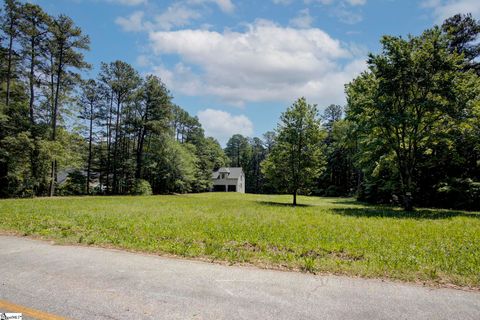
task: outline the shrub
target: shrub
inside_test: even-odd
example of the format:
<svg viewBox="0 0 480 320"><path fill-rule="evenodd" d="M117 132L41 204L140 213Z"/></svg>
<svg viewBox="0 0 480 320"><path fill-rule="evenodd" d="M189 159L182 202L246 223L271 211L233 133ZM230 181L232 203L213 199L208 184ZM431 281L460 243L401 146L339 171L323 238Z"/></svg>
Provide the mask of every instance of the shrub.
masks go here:
<svg viewBox="0 0 480 320"><path fill-rule="evenodd" d="M471 179L456 179L455 178L439 183L436 187L436 197L437 202L436 205L447 208L457 209L478 210L480 207L480 183L472 181Z"/></svg>
<svg viewBox="0 0 480 320"><path fill-rule="evenodd" d="M136 180L133 190L132 189L132 194L137 195L152 195L152 189L150 184L148 181L141 179L137 179L139 180Z"/></svg>

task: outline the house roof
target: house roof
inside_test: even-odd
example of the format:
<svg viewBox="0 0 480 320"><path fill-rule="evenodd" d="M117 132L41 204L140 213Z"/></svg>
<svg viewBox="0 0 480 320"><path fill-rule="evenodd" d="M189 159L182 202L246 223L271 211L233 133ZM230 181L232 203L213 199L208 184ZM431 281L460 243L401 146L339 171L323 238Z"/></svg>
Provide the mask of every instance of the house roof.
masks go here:
<svg viewBox="0 0 480 320"><path fill-rule="evenodd" d="M243 169L240 167L222 167L212 173L212 178L217 180L219 173L228 173L229 171L228 179L238 179L241 175L243 173Z"/></svg>

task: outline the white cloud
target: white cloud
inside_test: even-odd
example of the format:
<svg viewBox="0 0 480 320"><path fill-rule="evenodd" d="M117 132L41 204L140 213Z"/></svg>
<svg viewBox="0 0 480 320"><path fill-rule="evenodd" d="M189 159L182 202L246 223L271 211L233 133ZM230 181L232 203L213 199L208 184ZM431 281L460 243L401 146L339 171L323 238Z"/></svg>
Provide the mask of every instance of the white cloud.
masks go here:
<svg viewBox="0 0 480 320"><path fill-rule="evenodd" d="M235 7L231 0L213 0L213 2L217 4L220 8L222 11L230 13L234 11Z"/></svg>
<svg viewBox="0 0 480 320"><path fill-rule="evenodd" d="M153 24L147 22L147 26L154 28L158 28L164 30L169 30L174 27L180 27L188 25L192 22L190 21L197 19L201 17L200 13L193 9L183 4L179 3L175 3L169 7L162 13L156 16Z"/></svg>
<svg viewBox="0 0 480 320"><path fill-rule="evenodd" d="M197 116L204 129L207 136L212 136L219 140L219 141L223 146L231 136L235 134L241 134L247 136L251 136L253 133L253 124L249 118L244 115L240 115L236 116L222 110L206 109L198 112Z"/></svg>
<svg viewBox="0 0 480 320"><path fill-rule="evenodd" d="M121 4L123 5L134 6L142 4L147 3L147 0L106 0L109 2Z"/></svg>
<svg viewBox="0 0 480 320"><path fill-rule="evenodd" d="M145 55L142 54L138 56L136 60L136 64L140 67L147 67L152 66L152 63L149 57Z"/></svg>
<svg viewBox="0 0 480 320"><path fill-rule="evenodd" d="M215 3L222 11L227 13L231 13L235 10L235 6L231 0L187 0L187 3L190 4L196 5L201 4Z"/></svg>
<svg viewBox="0 0 480 320"><path fill-rule="evenodd" d="M290 20L289 23L292 26L299 28L310 28L314 20L312 16L311 16L308 8L302 10L300 10L297 16Z"/></svg>
<svg viewBox="0 0 480 320"><path fill-rule="evenodd" d="M180 61L173 67L157 66L153 71L161 77L172 89L188 95L210 95L232 104L240 105L246 102L262 102L266 101L289 102L298 97L305 96L320 104L344 103L344 85L365 68L363 55L358 55L356 47L351 49L318 28L300 29L279 26L268 21L260 20L249 25L244 32L196 30L162 31L150 32L150 39L154 54L176 54Z"/></svg>
<svg viewBox="0 0 480 320"><path fill-rule="evenodd" d="M138 32L143 30L144 28L143 22L144 12L140 11L136 11L129 16L127 17L117 17L115 21L115 23L121 26L124 31L134 32Z"/></svg>
<svg viewBox="0 0 480 320"><path fill-rule="evenodd" d="M331 14L336 17L339 21L348 24L355 24L360 22L363 20L363 16L359 12L353 11L347 7L343 4L342 4L332 10Z"/></svg>
<svg viewBox="0 0 480 320"><path fill-rule="evenodd" d="M234 11L235 7L231 0L183 0L175 2L169 6L162 12L156 15L143 11L137 11L126 17L117 17L115 23L122 27L123 30L129 32L163 30L169 30L180 27L185 27L189 25L194 21L203 18L202 9L206 4L213 3L217 5L222 11L230 13ZM147 1L145 0L107 0L109 1L139 3ZM149 19L144 18L148 13Z"/></svg>
<svg viewBox="0 0 480 320"><path fill-rule="evenodd" d="M461 13L471 13L475 16L480 16L480 5L479 0L427 0L422 2L421 6L425 8L433 9L433 14L437 23L440 23L447 18L456 14Z"/></svg>

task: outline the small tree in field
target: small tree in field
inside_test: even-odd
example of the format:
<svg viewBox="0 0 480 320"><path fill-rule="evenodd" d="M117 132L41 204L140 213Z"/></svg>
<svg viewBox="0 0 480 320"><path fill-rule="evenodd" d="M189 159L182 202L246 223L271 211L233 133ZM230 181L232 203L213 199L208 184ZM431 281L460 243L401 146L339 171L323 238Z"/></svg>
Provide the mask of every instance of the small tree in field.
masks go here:
<svg viewBox="0 0 480 320"><path fill-rule="evenodd" d="M287 192L293 195L293 205L297 204L297 194L300 192L308 192L325 167L325 162L323 152L323 141L325 137L325 133L321 130L321 124L316 105L312 105L308 104L305 98L300 98L281 115L280 122L277 126L276 132L277 136L275 144L267 158L262 164L262 170L267 178L274 187L280 191Z"/></svg>

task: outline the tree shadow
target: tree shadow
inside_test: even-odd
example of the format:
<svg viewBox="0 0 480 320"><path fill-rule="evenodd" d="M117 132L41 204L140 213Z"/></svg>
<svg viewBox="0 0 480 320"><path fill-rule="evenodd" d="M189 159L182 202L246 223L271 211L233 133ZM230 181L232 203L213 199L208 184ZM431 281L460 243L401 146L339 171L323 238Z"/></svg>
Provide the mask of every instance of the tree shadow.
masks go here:
<svg viewBox="0 0 480 320"><path fill-rule="evenodd" d="M426 209L418 209L410 212L397 209L378 207L366 207L362 208L333 208L332 212L339 215L357 217L380 217L402 219L434 220L443 219L447 219L455 217L463 217L480 219L480 214L461 211Z"/></svg>
<svg viewBox="0 0 480 320"><path fill-rule="evenodd" d="M344 205L355 206L367 206L372 205L365 202L362 202L354 199L348 198L337 198L332 201L331 200L332 204ZM337 200L338 199L340 200Z"/></svg>
<svg viewBox="0 0 480 320"><path fill-rule="evenodd" d="M295 207L292 203L285 203L270 201L258 201L256 202L262 205L268 206L287 207ZM315 205L305 204L297 204L296 207L313 207Z"/></svg>

